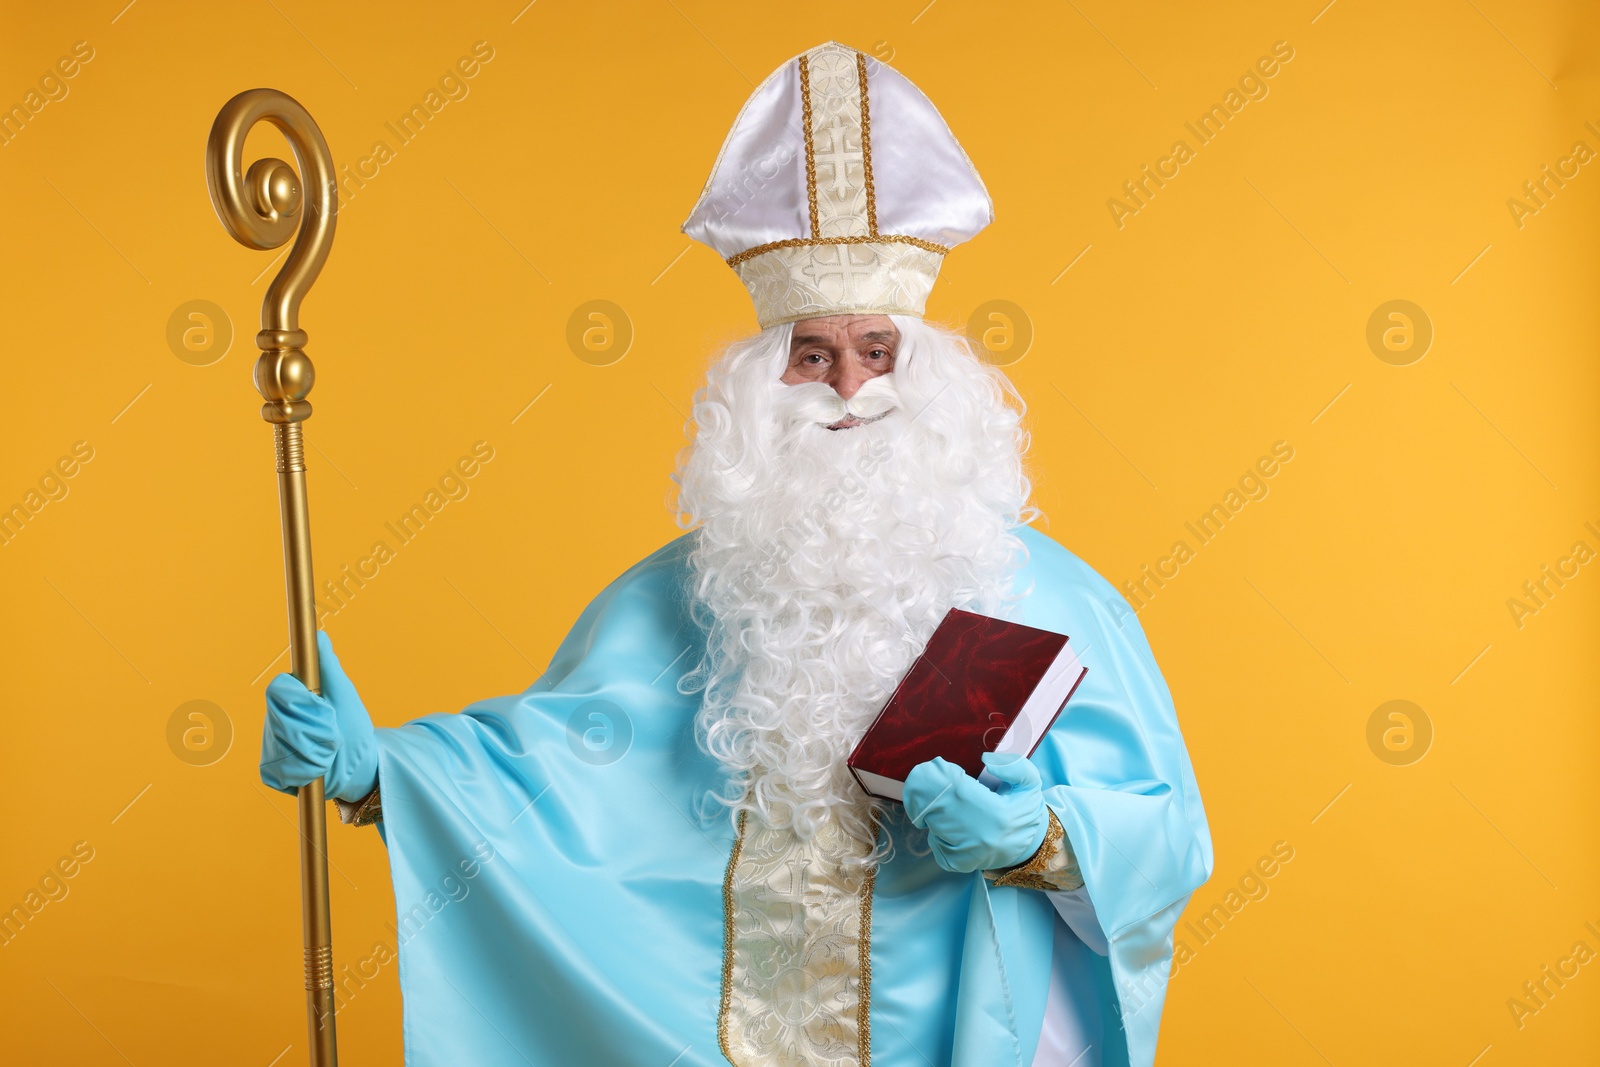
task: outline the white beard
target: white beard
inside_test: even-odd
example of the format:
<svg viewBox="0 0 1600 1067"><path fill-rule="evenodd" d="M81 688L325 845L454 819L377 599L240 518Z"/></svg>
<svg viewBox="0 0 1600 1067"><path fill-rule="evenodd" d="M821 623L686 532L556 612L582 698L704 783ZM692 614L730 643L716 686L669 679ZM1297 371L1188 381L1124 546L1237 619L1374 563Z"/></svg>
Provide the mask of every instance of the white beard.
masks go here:
<svg viewBox="0 0 1600 1067"><path fill-rule="evenodd" d="M843 401L825 384L782 385L792 326L779 326L731 347L710 372L693 408L697 434L677 473L682 522L699 529L691 561L695 614L708 630L707 655L682 686L705 694L696 722L698 742L730 773L729 807L757 812L770 825L808 839L833 818L850 837L871 847L876 807L846 768L844 761L951 606L1001 615L1015 599L1012 581L1027 552L1013 529L1034 517L1021 457L1027 445L1017 396L1001 372L974 359L964 339L911 317L893 316L901 335L895 373L871 380L852 400L847 413L874 420L846 430L824 428L847 414Z"/></svg>

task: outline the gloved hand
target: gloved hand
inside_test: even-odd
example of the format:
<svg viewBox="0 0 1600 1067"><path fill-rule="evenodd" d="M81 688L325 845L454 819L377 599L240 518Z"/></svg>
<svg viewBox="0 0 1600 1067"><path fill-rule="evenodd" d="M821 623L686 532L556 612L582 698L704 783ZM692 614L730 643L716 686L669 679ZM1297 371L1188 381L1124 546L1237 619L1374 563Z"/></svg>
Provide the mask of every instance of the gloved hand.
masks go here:
<svg viewBox="0 0 1600 1067"><path fill-rule="evenodd" d="M989 772L1006 784L1001 791L992 790L953 764L939 757L915 766L906 780L902 800L913 825L927 829L933 857L943 869L956 873L1001 869L1023 863L1040 848L1050 823L1042 793L1040 773L1030 760L1017 754L985 753L982 758Z"/></svg>
<svg viewBox="0 0 1600 1067"><path fill-rule="evenodd" d="M327 634L319 630L317 636L323 696L315 695L290 673L278 674L266 688L267 715L264 726L260 771L264 784L293 795L298 787L323 776L327 796L348 801L362 800L377 785L378 761L374 727L353 686L338 662Z"/></svg>

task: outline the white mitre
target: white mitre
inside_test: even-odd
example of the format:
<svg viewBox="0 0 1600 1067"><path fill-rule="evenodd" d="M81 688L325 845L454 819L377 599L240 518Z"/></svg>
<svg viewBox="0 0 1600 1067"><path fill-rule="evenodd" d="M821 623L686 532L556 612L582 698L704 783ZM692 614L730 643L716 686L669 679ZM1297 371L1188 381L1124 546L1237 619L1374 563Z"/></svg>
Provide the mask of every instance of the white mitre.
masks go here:
<svg viewBox="0 0 1600 1067"><path fill-rule="evenodd" d="M761 327L834 314L904 314L921 317L944 254L974 236L993 220L993 205L975 169L931 101L902 75L872 57L831 41L787 61L759 86L740 112L683 231L721 254L750 291Z"/></svg>

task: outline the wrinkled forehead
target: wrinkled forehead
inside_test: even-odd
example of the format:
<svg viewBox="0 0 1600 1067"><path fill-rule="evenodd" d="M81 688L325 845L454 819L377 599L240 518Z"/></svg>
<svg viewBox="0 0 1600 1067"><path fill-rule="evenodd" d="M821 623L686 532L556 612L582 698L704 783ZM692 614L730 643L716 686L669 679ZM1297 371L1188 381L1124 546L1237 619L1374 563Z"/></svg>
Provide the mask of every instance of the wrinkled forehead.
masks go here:
<svg viewBox="0 0 1600 1067"><path fill-rule="evenodd" d="M801 346L820 346L836 348L855 347L876 343L893 345L900 340L900 332L892 320L883 315L841 315L802 320L794 324L790 343L791 351Z"/></svg>

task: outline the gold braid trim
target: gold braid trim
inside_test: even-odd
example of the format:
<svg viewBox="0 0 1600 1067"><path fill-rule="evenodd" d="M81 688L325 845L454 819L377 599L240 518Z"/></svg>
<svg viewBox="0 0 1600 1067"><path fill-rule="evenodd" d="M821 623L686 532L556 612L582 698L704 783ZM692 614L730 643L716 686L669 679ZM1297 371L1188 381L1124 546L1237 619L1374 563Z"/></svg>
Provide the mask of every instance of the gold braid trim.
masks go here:
<svg viewBox="0 0 1600 1067"><path fill-rule="evenodd" d="M868 98L868 78L864 54L856 52L861 114L861 142L868 231L870 235L877 236L878 230L875 206L875 192L872 169L870 135L870 118Z"/></svg>
<svg viewBox="0 0 1600 1067"><path fill-rule="evenodd" d="M806 55L801 55L798 60L801 97L806 170L807 193L811 233L813 237L819 232L819 217L817 200L809 71ZM729 266L734 265L730 259Z"/></svg>
<svg viewBox="0 0 1600 1067"><path fill-rule="evenodd" d="M860 1067L870 1067L871 1057L870 1003L871 995L871 965L870 952L872 909L877 866L875 862L867 873L860 895L861 902L858 934L859 952L859 973L857 1021L858 1025L858 1050Z"/></svg>
<svg viewBox="0 0 1600 1067"><path fill-rule="evenodd" d="M816 238L794 238L765 243L738 253L726 259L727 266L734 267L751 258L779 249L841 244L859 244L898 243L909 244L940 255L947 254L951 248L924 239L902 235L875 234Z"/></svg>
<svg viewBox="0 0 1600 1067"><path fill-rule="evenodd" d="M720 1050L731 1065L734 1061L728 1045L728 1018L731 1006L736 929L733 884L745 837L747 811L742 810L738 813L736 837L726 869L722 892L724 911L724 940L721 991L717 1031ZM802 73L805 68L802 56Z"/></svg>
<svg viewBox="0 0 1600 1067"><path fill-rule="evenodd" d="M357 826L364 826L382 822L383 816L380 792L376 786L371 793L357 801L347 801L333 798L342 823Z"/></svg>
<svg viewBox="0 0 1600 1067"><path fill-rule="evenodd" d="M1048 891L1077 889L1084 884L1070 845L1065 843L1065 832L1054 811L1047 808L1049 823L1043 842L1033 856L1023 863L1002 872L986 872L986 876L994 877L995 886L1010 886Z"/></svg>

